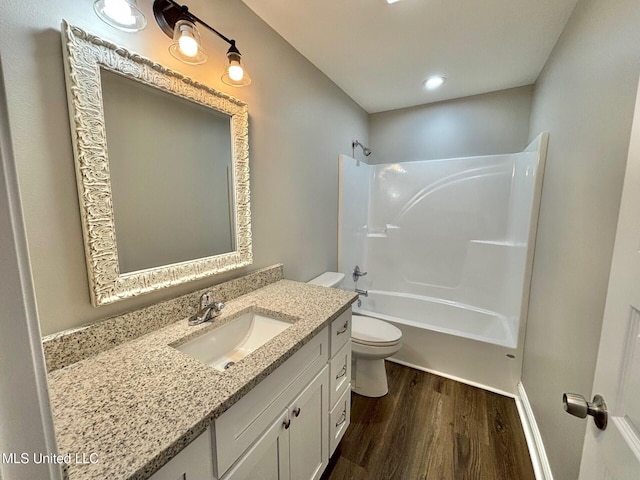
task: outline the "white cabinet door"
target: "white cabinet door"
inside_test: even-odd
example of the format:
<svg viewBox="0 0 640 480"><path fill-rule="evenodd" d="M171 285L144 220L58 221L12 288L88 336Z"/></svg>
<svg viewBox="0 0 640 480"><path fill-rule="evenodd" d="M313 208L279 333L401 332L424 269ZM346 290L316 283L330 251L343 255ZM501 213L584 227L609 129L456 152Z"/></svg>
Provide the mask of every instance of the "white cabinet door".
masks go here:
<svg viewBox="0 0 640 480"><path fill-rule="evenodd" d="M640 476L640 395L640 92L636 105L613 257L594 383L594 394L603 395L609 410L609 420L606 430L598 430L591 421L586 432L580 476L580 480L637 480Z"/></svg>
<svg viewBox="0 0 640 480"><path fill-rule="evenodd" d="M315 480L319 479L328 463L328 453L329 439L328 435L329 391L329 379L328 366L325 367L291 404L289 411L291 422L289 430L290 450L290 465L291 479L298 480Z"/></svg>
<svg viewBox="0 0 640 480"><path fill-rule="evenodd" d="M223 476L222 480L319 480L328 462L328 418L329 380L328 365L312 380L289 406L231 469Z"/></svg>
<svg viewBox="0 0 640 480"><path fill-rule="evenodd" d="M223 480L287 480L291 478L289 474L289 430L287 426L289 422L288 411L284 411L264 434L230 470L223 478Z"/></svg>
<svg viewBox="0 0 640 480"><path fill-rule="evenodd" d="M150 480L214 480L212 451L211 430L208 429L198 437L158 471L150 477Z"/></svg>

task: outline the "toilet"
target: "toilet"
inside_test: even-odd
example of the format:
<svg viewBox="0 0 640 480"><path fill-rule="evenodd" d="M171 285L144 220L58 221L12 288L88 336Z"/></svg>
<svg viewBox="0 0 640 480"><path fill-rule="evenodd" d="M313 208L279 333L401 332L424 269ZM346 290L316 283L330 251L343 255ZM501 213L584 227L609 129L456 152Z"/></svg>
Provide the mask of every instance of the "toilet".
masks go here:
<svg viewBox="0 0 640 480"><path fill-rule="evenodd" d="M367 316L353 314L351 338L352 342L352 367L351 384L354 392L367 397L381 397L388 393L387 377L384 363L384 359L389 357L398 352L401 347L402 332L395 326L387 322ZM326 272L307 283L329 287L340 288L345 275L337 272Z"/></svg>

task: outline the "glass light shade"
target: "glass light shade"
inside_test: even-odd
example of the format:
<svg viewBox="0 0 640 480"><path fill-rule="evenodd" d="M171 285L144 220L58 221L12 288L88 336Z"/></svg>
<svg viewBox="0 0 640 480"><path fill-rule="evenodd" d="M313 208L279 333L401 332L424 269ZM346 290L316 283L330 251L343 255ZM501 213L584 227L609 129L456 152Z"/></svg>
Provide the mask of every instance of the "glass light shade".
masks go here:
<svg viewBox="0 0 640 480"><path fill-rule="evenodd" d="M237 87L246 86L250 84L251 80L244 68L241 61L241 54L233 52L228 52L227 55L229 62L225 71L221 78L224 84Z"/></svg>
<svg viewBox="0 0 640 480"><path fill-rule="evenodd" d="M186 64L197 65L205 63L207 59L207 56L200 46L200 36L195 24L188 20L180 20L175 24L173 41L169 47L169 51L172 56Z"/></svg>
<svg viewBox="0 0 640 480"><path fill-rule="evenodd" d="M94 10L97 16L103 21L113 27L126 32L136 32L145 28L147 23L144 15L137 5L136 0L97 0L94 4Z"/></svg>

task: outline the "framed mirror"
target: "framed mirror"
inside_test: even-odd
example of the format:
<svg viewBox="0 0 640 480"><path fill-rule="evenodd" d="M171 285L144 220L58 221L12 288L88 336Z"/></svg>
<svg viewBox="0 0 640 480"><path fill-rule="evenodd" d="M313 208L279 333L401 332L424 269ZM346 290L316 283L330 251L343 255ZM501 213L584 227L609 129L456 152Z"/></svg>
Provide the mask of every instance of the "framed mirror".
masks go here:
<svg viewBox="0 0 640 480"><path fill-rule="evenodd" d="M158 64L63 22L62 29L64 58L77 182L92 303L98 306L252 264L248 143L248 109L244 102L191 80Z"/></svg>

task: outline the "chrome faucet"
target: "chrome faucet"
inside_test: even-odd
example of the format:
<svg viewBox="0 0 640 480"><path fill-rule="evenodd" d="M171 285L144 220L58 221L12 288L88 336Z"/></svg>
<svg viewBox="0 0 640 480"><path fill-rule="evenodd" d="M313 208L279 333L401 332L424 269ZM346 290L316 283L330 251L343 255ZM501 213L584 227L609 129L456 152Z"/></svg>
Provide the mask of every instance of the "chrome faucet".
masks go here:
<svg viewBox="0 0 640 480"><path fill-rule="evenodd" d="M359 308L363 305L362 304L361 296L368 297L368 291L366 290L362 290L357 288L357 283L356 286L354 290L358 295L357 303L357 307Z"/></svg>
<svg viewBox="0 0 640 480"><path fill-rule="evenodd" d="M205 292L200 298L200 307L199 311L188 319L188 325L194 326L211 320L221 314L221 312L225 305L223 302L212 301L212 292Z"/></svg>
<svg viewBox="0 0 640 480"><path fill-rule="evenodd" d="M367 275L367 272L362 272L357 264L353 269L352 277L354 284L354 290L359 296L357 302L357 306L361 308L362 302L360 296L368 297L368 290L363 290L358 288L357 283L360 277Z"/></svg>

